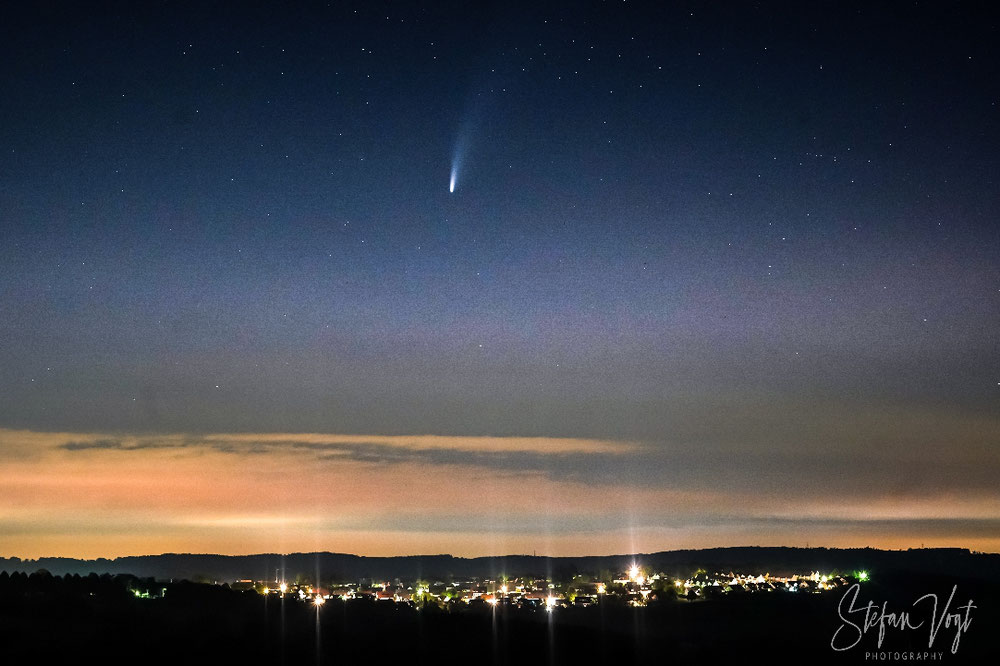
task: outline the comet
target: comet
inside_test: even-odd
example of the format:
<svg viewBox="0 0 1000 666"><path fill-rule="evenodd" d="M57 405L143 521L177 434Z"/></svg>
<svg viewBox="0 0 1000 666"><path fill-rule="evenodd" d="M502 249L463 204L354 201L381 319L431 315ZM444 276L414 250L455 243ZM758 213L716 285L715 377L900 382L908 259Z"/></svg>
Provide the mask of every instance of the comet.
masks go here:
<svg viewBox="0 0 1000 666"><path fill-rule="evenodd" d="M449 185L449 192L453 194L458 183L459 172L461 168L468 149L468 135L470 130L467 126L463 126L460 131L455 143L452 155Z"/></svg>

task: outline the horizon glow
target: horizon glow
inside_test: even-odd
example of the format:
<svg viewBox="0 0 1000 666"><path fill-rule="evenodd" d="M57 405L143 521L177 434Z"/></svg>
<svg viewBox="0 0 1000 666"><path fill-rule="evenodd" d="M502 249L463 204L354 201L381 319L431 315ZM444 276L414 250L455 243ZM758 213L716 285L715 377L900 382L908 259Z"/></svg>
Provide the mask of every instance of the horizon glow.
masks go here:
<svg viewBox="0 0 1000 666"><path fill-rule="evenodd" d="M445 552L465 557L536 551L552 555L606 554L731 545L804 545L899 547L918 539L928 545L958 545L994 552L1000 547L992 517L998 506L976 494L930 500L917 494L894 500L879 498L876 486L865 496L816 496L807 479L780 499L758 495L750 488L707 491L693 484L668 490L640 485L551 478L544 471L546 461L568 456L601 459L608 473L634 455L634 443L535 438L394 437L289 433L131 436L97 433L49 433L0 430L0 453L6 461L0 476L0 503L11 508L0 515L0 529L5 535L0 556L106 557L167 552L208 552L231 554L325 550L373 555ZM530 456L535 462L517 475L518 493L506 493L510 478L490 461ZM935 536L935 524L948 525L954 536ZM787 512L788 497L797 495L798 513Z"/></svg>

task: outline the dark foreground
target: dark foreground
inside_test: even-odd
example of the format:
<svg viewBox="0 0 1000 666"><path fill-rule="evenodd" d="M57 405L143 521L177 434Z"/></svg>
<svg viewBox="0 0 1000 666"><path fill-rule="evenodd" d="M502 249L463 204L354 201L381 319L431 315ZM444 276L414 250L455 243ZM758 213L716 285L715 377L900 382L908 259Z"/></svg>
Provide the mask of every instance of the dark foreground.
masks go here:
<svg viewBox="0 0 1000 666"><path fill-rule="evenodd" d="M133 589L154 583L126 576L0 575L0 664L94 663L111 664L367 664L371 663L592 664L832 663L837 664L893 663L925 660L933 652L937 663L997 663L1000 590L995 582L942 576L881 576L861 587L857 605L886 602L889 611L913 610L911 625L923 620L922 628L903 631L887 628L881 651L876 649L876 628L868 632L855 647L839 653L831 650L831 638L841 622L837 611L843 593L804 594L782 593L732 595L691 602L674 600L639 609L611 604L547 611L473 605L449 612L431 606L422 610L390 602L331 600L321 607L291 599L268 598L219 586L184 583L157 584L156 591L167 590L163 598L137 598ZM976 607L954 655L951 650L957 628L942 626L932 646L928 649L930 602L911 606L922 594L937 593L939 621L954 584L958 586L950 611L972 599ZM870 653L879 651L885 659L876 659ZM862 613L850 618L860 625Z"/></svg>

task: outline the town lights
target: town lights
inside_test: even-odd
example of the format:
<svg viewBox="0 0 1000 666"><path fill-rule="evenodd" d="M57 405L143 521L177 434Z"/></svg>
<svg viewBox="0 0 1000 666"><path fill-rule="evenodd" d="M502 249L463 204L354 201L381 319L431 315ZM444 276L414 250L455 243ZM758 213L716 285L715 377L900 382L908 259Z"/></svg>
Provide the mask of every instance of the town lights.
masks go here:
<svg viewBox="0 0 1000 666"><path fill-rule="evenodd" d="M325 601L324 597L320 596L316 596L313 601L314 605L318 607L324 605Z"/></svg>
<svg viewBox="0 0 1000 666"><path fill-rule="evenodd" d="M281 583L279 587L279 589L281 593L285 593L286 592L288 588L286 584L285 583Z"/></svg>
<svg viewBox="0 0 1000 666"><path fill-rule="evenodd" d="M633 564L629 571L629 580L635 581L639 576L639 569L637 565Z"/></svg>

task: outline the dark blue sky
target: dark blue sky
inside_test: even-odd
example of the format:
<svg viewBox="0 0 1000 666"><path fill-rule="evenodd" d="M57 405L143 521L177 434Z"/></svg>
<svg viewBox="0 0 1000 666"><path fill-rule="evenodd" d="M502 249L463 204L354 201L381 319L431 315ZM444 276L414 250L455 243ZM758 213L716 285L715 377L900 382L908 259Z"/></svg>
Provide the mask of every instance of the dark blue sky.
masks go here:
<svg viewBox="0 0 1000 666"><path fill-rule="evenodd" d="M943 446L983 474L997 472L1000 292L998 37L994 13L971 3L732 3L528 3L341 3L307 9L151 2L4 10L0 106L0 427L88 432L283 432L590 437L754 459L753 469L835 458L839 476L858 452L874 455L887 438L912 453L913 465L936 468ZM942 430L922 438L907 414L928 418ZM955 493L971 483L964 469L946 474Z"/></svg>

